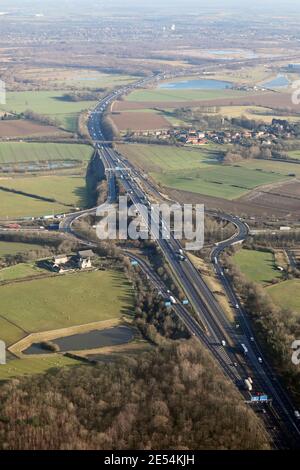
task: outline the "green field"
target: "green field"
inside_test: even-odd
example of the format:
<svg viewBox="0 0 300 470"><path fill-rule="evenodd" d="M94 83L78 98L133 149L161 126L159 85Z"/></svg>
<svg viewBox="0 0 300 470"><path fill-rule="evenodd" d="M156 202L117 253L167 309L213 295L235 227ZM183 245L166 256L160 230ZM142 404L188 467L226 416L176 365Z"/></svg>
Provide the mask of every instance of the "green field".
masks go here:
<svg viewBox="0 0 300 470"><path fill-rule="evenodd" d="M93 148L87 145L77 144L37 143L15 142L9 143L0 143L0 163L35 162L42 161L73 160L88 161L92 154Z"/></svg>
<svg viewBox="0 0 300 470"><path fill-rule="evenodd" d="M96 105L96 101L88 101L72 102L61 99L66 92L60 90L56 91L38 91L16 92L8 92L6 98L6 105L0 105L0 110L16 113L20 113L25 111L30 110L42 115L48 116L53 119L57 120L59 125L63 128L70 131L75 132L77 131L77 123L79 114L83 111L92 108Z"/></svg>
<svg viewBox="0 0 300 470"><path fill-rule="evenodd" d="M11 189L48 198L52 198L61 203L76 206L76 205L83 206L85 203L85 180L83 177L71 176L40 176L36 177L31 177L8 179L0 179L0 186ZM8 193L2 193L0 189L1 198L6 196L4 195Z"/></svg>
<svg viewBox="0 0 300 470"><path fill-rule="evenodd" d="M290 158L300 160L300 149L298 150L288 151L287 154L288 154Z"/></svg>
<svg viewBox="0 0 300 470"><path fill-rule="evenodd" d="M76 360L57 354L52 354L47 357L27 357L20 359L15 359L11 360L5 365L0 365L0 380L6 380L22 376L29 375L44 373L50 369L71 366L80 365L80 362Z"/></svg>
<svg viewBox="0 0 300 470"><path fill-rule="evenodd" d="M147 102L160 102L193 101L212 100L222 98L236 98L241 97L246 95L246 93L241 91L231 90L199 90L193 89L181 90L183 89L178 90L155 88L157 89L142 90L138 90L133 92L126 97L126 101Z"/></svg>
<svg viewBox="0 0 300 470"><path fill-rule="evenodd" d="M273 286L268 287L267 290L268 294L271 296L275 303L285 309L289 309L291 310L300 316L300 279L294 279L292 280L285 281Z"/></svg>
<svg viewBox="0 0 300 470"><path fill-rule="evenodd" d="M19 253L23 253L41 248L41 246L36 244L24 243L14 242L0 241L0 257L2 256L9 255L13 255Z"/></svg>
<svg viewBox="0 0 300 470"><path fill-rule="evenodd" d="M8 284L0 286L1 306L0 322L1 338L8 344L16 342L28 333L45 331L85 324L92 322L119 318L123 314L132 310L133 306L133 295L128 283L122 273L111 271L97 271L86 273L79 273Z"/></svg>
<svg viewBox="0 0 300 470"><path fill-rule="evenodd" d="M15 217L17 218L26 217L36 217L44 215L52 215L58 213L64 213L68 211L67 206L59 203L53 203L49 202L41 201L31 198L24 196L9 193L5 193L0 191L1 202L0 211L0 218L2 223Z"/></svg>
<svg viewBox="0 0 300 470"><path fill-rule="evenodd" d="M260 171L281 175L286 178L290 175L294 175L298 177L300 176L300 165L296 163L289 163L272 160L260 160L255 159L251 160L245 160L241 162L237 162L239 166L245 169Z"/></svg>
<svg viewBox="0 0 300 470"><path fill-rule="evenodd" d="M269 252L265 252L257 251L253 250L241 249L233 256L233 260L242 272L249 280L254 282L258 282L264 285L268 284L274 279L282 279L281 273L276 269L274 255Z"/></svg>
<svg viewBox="0 0 300 470"><path fill-rule="evenodd" d="M43 201L33 197L6 192L0 189L1 204L0 211L0 218L4 219L8 218L50 215L58 213L70 212L75 207L84 207L86 202L85 195L85 185L84 178L80 177L56 176L41 176L35 177L9 179L0 179L0 186L43 197L55 199L56 202Z"/></svg>
<svg viewBox="0 0 300 470"><path fill-rule="evenodd" d="M0 270L0 282L3 281L8 281L25 278L30 276L34 276L45 273L45 271L36 267L34 264L24 263L19 263L19 264L5 268Z"/></svg>
<svg viewBox="0 0 300 470"><path fill-rule="evenodd" d="M172 188L201 194L209 196L222 198L232 200L245 194L258 186L279 181L283 179L281 175L274 175L270 173L258 173L250 170L228 166L217 165L210 168L204 168L199 170L189 171L181 171L180 174L176 171L167 173L152 173L153 178L163 185Z"/></svg>
<svg viewBox="0 0 300 470"><path fill-rule="evenodd" d="M219 156L220 147L208 145L199 149L191 149L179 147L156 145L147 145L136 144L132 145L120 145L119 148L120 152L127 156L131 162L142 167L145 171L152 172L184 170L203 168L207 168L218 163L217 157Z"/></svg>
<svg viewBox="0 0 300 470"><path fill-rule="evenodd" d="M263 161L258 160L241 162L237 165L224 165L217 159L220 155L220 147L208 145L200 149L191 149L167 146L147 145L121 145L120 149L134 164L138 165L146 171L158 182L167 187L231 200L244 195L251 190L262 185L273 183L287 179L290 172L300 175L300 166L286 163Z"/></svg>

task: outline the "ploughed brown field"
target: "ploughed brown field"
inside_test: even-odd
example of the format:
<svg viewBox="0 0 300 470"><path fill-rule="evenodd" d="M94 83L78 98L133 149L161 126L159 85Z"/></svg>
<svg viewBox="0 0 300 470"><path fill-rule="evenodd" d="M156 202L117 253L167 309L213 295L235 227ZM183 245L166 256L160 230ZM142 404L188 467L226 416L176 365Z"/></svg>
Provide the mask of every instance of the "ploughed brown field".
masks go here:
<svg viewBox="0 0 300 470"><path fill-rule="evenodd" d="M168 129L172 125L162 116L149 112L122 112L118 113L114 112L111 116L117 128L121 131L129 129L135 131L142 130Z"/></svg>
<svg viewBox="0 0 300 470"><path fill-rule="evenodd" d="M300 182L296 180L292 181L288 181L265 190L254 190L238 199L240 203L252 204L257 210L264 209L268 212L276 215L280 211L285 213L286 215L291 214L296 217L300 217Z"/></svg>
<svg viewBox="0 0 300 470"><path fill-rule="evenodd" d="M296 112L299 112L299 105L292 103L292 97L291 93L267 92L266 93L243 96L244 97L209 99L211 100L177 101L141 102L129 101L120 101L115 103L114 107L114 111L118 111L135 110L149 108L178 108L184 106L190 107L211 106L259 106L277 109L289 109Z"/></svg>
<svg viewBox="0 0 300 470"><path fill-rule="evenodd" d="M193 203L204 204L206 208L223 210L225 212L233 213L237 215L244 215L250 217L267 217L273 216L286 218L289 214L293 220L300 220L300 198L296 199L291 198L289 199L283 196L270 193L263 193L259 191L254 191L250 193L252 196L252 200L247 200L247 196L234 200L227 200L220 198L203 195L185 191L168 188L164 188L163 192L168 194L173 199L181 203ZM278 193L278 189L277 187L276 193Z"/></svg>
<svg viewBox="0 0 300 470"><path fill-rule="evenodd" d="M0 121L0 138L13 137L26 137L35 136L58 135L68 134L53 126L43 125L26 120L8 120L6 121Z"/></svg>

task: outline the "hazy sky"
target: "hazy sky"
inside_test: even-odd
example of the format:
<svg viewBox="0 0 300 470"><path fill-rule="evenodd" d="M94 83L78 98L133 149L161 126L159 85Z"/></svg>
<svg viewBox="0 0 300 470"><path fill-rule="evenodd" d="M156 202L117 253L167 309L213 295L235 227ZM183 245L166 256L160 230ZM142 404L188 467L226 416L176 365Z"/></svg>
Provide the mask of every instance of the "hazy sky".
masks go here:
<svg viewBox="0 0 300 470"><path fill-rule="evenodd" d="M58 10L67 9L79 10L81 5L86 14L90 6L91 14L96 6L104 10L116 9L123 10L135 8L139 11L168 11L173 15L180 11L181 12L193 9L200 13L202 8L205 11L217 8L224 11L241 10L250 11L256 10L260 13L264 11L279 13L283 16L291 11L300 12L300 0L0 0L0 11L10 11L15 8L30 9L34 9L46 11L49 6L53 11L57 6Z"/></svg>

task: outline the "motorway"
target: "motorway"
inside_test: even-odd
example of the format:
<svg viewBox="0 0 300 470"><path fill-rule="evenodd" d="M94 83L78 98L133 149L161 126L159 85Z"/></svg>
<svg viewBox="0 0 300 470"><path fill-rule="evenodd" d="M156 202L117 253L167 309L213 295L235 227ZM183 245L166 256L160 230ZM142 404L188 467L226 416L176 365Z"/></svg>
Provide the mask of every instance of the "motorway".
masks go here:
<svg viewBox="0 0 300 470"><path fill-rule="evenodd" d="M161 222L164 228L164 221L157 215L157 226L151 225L151 231L172 271L174 278L183 290L193 309L194 315L178 301L172 306L192 335L208 348L219 364L225 374L239 389L245 400L250 401L250 395L243 386L245 378L252 376L254 391L268 396L269 400L264 406L265 414L262 415L265 421L276 448L300 448L300 434L299 423L295 416L293 406L287 394L279 383L262 353L252 331L248 317L234 291L219 261L220 256L224 249L236 243L240 243L248 236L248 228L240 218L216 212L215 216L227 220L236 226L237 232L232 238L215 246L211 255L212 262L228 297L235 310L239 327L229 321L199 272L188 258L181 262L177 252L183 248L169 231L167 239L161 237ZM115 177L119 179L145 223L149 223L149 209L151 205L145 186L140 185L143 177L136 168L129 167L128 162L105 141L101 125L101 120L106 110L116 98L129 92L137 86L142 86L154 78L150 77L119 90L104 98L90 115L88 127L92 139L106 170L109 191L108 204L116 201L116 192ZM70 215L61 222L61 230L75 234L72 227L74 221L88 213L96 213L96 208ZM139 264L153 283L166 296L166 289L162 282L146 263L139 259ZM248 350L246 355L241 355L241 344L245 344ZM94 245L86 240L86 244ZM149 191L157 190L152 187Z"/></svg>

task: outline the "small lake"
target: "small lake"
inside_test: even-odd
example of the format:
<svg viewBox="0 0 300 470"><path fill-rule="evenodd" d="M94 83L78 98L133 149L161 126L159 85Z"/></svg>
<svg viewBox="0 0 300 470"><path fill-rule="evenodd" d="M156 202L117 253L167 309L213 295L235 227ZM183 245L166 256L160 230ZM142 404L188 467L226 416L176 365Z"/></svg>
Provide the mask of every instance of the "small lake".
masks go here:
<svg viewBox="0 0 300 470"><path fill-rule="evenodd" d="M68 169L77 167L81 163L77 161L46 161L44 162L36 162L20 163L6 164L0 165L0 171L5 173L14 172L29 172L48 171L60 169Z"/></svg>
<svg viewBox="0 0 300 470"><path fill-rule="evenodd" d="M232 88L233 84L229 82L225 81L209 79L192 79L188 80L184 80L171 82L162 83L158 88L165 89L180 90L185 89L185 90L189 89L208 90L220 90L230 88Z"/></svg>
<svg viewBox="0 0 300 470"><path fill-rule="evenodd" d="M59 346L61 352L85 350L119 345L130 342L134 337L134 332L130 327L120 326L102 330L96 330L86 333L78 334L53 340L51 342ZM26 354L46 354L51 352L44 349L38 344L33 344L23 352Z"/></svg>
<svg viewBox="0 0 300 470"><path fill-rule="evenodd" d="M206 52L210 54L220 56L223 58L229 59L233 58L230 56L236 56L238 55L242 57L249 58L257 58L258 56L255 52L248 50L233 50L227 49L229 50L207 50Z"/></svg>
<svg viewBox="0 0 300 470"><path fill-rule="evenodd" d="M263 83L262 86L266 88L286 88L288 87L290 83L287 77L283 75L278 75L277 77L270 81Z"/></svg>

